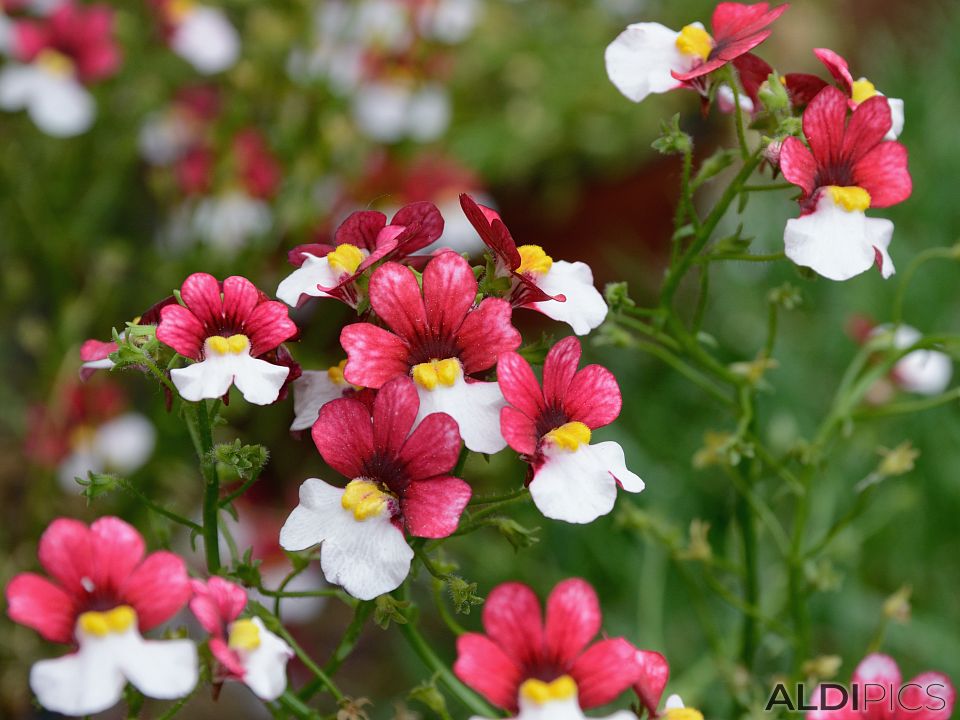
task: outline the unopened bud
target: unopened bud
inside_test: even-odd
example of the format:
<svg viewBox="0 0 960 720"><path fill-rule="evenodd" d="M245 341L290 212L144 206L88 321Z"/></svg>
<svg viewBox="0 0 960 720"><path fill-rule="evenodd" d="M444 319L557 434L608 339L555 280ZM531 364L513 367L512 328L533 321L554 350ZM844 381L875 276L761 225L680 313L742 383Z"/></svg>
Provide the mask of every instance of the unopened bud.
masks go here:
<svg viewBox="0 0 960 720"><path fill-rule="evenodd" d="M912 587L907 585L902 587L886 599L883 605L883 613L884 617L902 624L909 621L911 614L911 607L910 598L912 594Z"/></svg>

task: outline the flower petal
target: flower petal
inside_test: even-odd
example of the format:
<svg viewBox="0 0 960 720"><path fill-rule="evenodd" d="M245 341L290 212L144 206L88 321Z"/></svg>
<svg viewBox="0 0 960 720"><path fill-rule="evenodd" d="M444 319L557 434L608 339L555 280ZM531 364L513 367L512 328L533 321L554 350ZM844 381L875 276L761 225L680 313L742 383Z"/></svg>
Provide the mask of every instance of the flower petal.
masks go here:
<svg viewBox="0 0 960 720"><path fill-rule="evenodd" d="M364 403L352 398L340 398L332 401L324 405L312 430L312 437L325 462L338 472L351 479L359 478L364 474L366 463L374 454L374 439L370 413Z"/></svg>
<svg viewBox="0 0 960 720"><path fill-rule="evenodd" d="M381 212L369 210L352 212L338 227L335 234L335 245L348 244L372 252L377 248L377 235L387 224L387 217Z"/></svg>
<svg viewBox="0 0 960 720"><path fill-rule="evenodd" d="M547 601L545 631L546 655L560 666L569 668L586 645L596 636L600 629L602 617L596 593L590 584L578 577L563 581L555 586Z"/></svg>
<svg viewBox="0 0 960 720"><path fill-rule="evenodd" d="M93 551L93 572L91 576L94 588L91 592L113 594L120 588L144 557L145 547L143 538L135 528L116 517L101 517L90 526L90 540Z"/></svg>
<svg viewBox="0 0 960 720"><path fill-rule="evenodd" d="M161 308L161 319L156 331L157 339L185 357L196 360L200 358L203 344L206 337L206 332L204 326L192 312L183 306L172 304Z"/></svg>
<svg viewBox="0 0 960 720"><path fill-rule="evenodd" d="M846 94L832 86L827 86L810 102L803 114L803 130L812 152L820 166L833 166L840 160L843 143L848 106ZM784 147L789 143L785 142Z"/></svg>
<svg viewBox="0 0 960 720"><path fill-rule="evenodd" d="M137 613L139 630L144 633L170 618L186 605L192 594L192 590L184 561L178 556L166 551L159 551L151 554L129 575L124 583L119 589L119 595L125 603L131 605Z"/></svg>
<svg viewBox="0 0 960 720"><path fill-rule="evenodd" d="M240 36L221 9L204 6L198 6L191 10L175 31L170 42L173 51L191 64L200 74L211 75L228 69L236 63L240 53Z"/></svg>
<svg viewBox="0 0 960 720"><path fill-rule="evenodd" d="M477 294L477 283L470 265L464 258L454 252L443 252L428 263L423 273L423 301L430 330L434 337L445 338L454 336L460 328Z"/></svg>
<svg viewBox="0 0 960 720"><path fill-rule="evenodd" d="M337 285L341 274L330 267L328 259L324 257L316 257L310 254L305 254L302 264L282 281L277 288L276 294L278 298L292 307L298 306L305 297L331 297L328 293L319 288L323 287L330 288Z"/></svg>
<svg viewBox="0 0 960 720"><path fill-rule="evenodd" d="M424 302L417 280L410 268L393 262L389 262L379 267L371 277L369 289L370 302L378 316L399 336L411 343L426 335L428 327Z"/></svg>
<svg viewBox="0 0 960 720"><path fill-rule="evenodd" d="M676 45L678 33L658 23L636 23L629 25L605 50L605 64L608 77L621 93L634 102L642 102L649 94L667 92L683 85L672 75L672 71L687 72L693 65L693 61L679 51Z"/></svg>
<svg viewBox="0 0 960 720"><path fill-rule="evenodd" d="M228 392L234 380L237 365L235 356L212 356L202 361L193 363L183 368L176 368L170 371L171 379L183 399L193 402L197 402L204 399L212 399L221 397Z"/></svg>
<svg viewBox="0 0 960 720"><path fill-rule="evenodd" d="M499 356L497 368L497 381L505 399L516 409L531 419L536 419L545 407L543 393L530 364L521 356L514 352L505 352Z"/></svg>
<svg viewBox="0 0 960 720"><path fill-rule="evenodd" d="M468 194L464 193L460 195L460 204L464 214L483 242L509 270L515 270L522 262L515 242L507 228L496 211L477 203Z"/></svg>
<svg viewBox="0 0 960 720"><path fill-rule="evenodd" d="M252 619L259 632L260 646L251 652L244 662L245 671L243 681L261 700L272 701L282 695L287 686L286 666L289 659L293 657L294 651L284 640L267 629L261 619L257 617Z"/></svg>
<svg viewBox="0 0 960 720"><path fill-rule="evenodd" d="M7 611L10 618L16 622L32 628L48 641L69 644L73 642L74 626L77 611L75 599L61 588L45 578L32 573L21 573L14 577L6 587Z"/></svg>
<svg viewBox="0 0 960 720"><path fill-rule="evenodd" d="M348 382L370 388L378 388L389 380L400 375L405 376L410 371L409 354L409 347L401 338L389 331L368 323L354 323L343 328L340 335L340 342L348 356L348 362L344 369L344 373Z"/></svg>
<svg viewBox="0 0 960 720"><path fill-rule="evenodd" d="M519 347L522 339L520 334L511 323L512 308L507 301L497 298L485 298L477 308L468 313L461 326L457 335L457 344L460 349L460 357L466 374L474 374L488 369L494 365L500 353L515 350Z"/></svg>
<svg viewBox="0 0 960 720"><path fill-rule="evenodd" d="M561 407L570 385L576 375L582 352L579 340L574 337L567 337L556 343L547 354L544 364L543 373L543 384L544 396L548 406Z"/></svg>
<svg viewBox="0 0 960 720"><path fill-rule="evenodd" d="M461 515L471 496L472 492L469 484L459 478L446 476L410 482L404 492L401 506L407 531L415 537L430 538L440 538L450 536L457 528Z"/></svg>
<svg viewBox="0 0 960 720"><path fill-rule="evenodd" d="M500 420L500 431L509 446L518 453L530 456L535 454L539 438L536 423L533 419L511 406L507 406L501 409Z"/></svg>
<svg viewBox="0 0 960 720"><path fill-rule="evenodd" d="M868 191L871 199L870 206L874 208L888 207L906 200L912 194L912 179L908 170L908 152L905 146L897 142L882 142L871 150L858 161L854 168L854 182Z"/></svg>
<svg viewBox="0 0 960 720"><path fill-rule="evenodd" d="M818 48L813 51L815 56L819 59L828 70L834 79L841 88L848 96L852 94L853 79L847 61L841 56L830 49L822 48Z"/></svg>
<svg viewBox="0 0 960 720"><path fill-rule="evenodd" d="M585 263L577 262L555 261L548 272L537 280L537 286L544 292L550 295L565 295L565 302L559 302L555 300L533 303L530 307L555 320L569 324L576 335L585 335L600 325L605 319L608 309L603 297L595 287L591 269Z"/></svg>
<svg viewBox="0 0 960 720"><path fill-rule="evenodd" d="M374 399L373 420L374 451L381 457L394 457L398 456L416 419L419 407L419 399L414 381L408 377L397 377L382 386Z"/></svg>
<svg viewBox="0 0 960 720"><path fill-rule="evenodd" d="M563 397L563 410L571 420L582 422L592 429L602 427L614 421L620 413L622 402L619 386L613 374L601 365L589 365L576 372Z"/></svg>
<svg viewBox="0 0 960 720"><path fill-rule="evenodd" d="M56 137L72 137L85 132L91 127L96 115L96 105L93 97L87 89L72 76L61 76L41 70L34 76L41 81L31 94L27 106L28 113L35 124L46 134Z"/></svg>
<svg viewBox="0 0 960 720"><path fill-rule="evenodd" d="M144 465L152 454L156 443L156 431L152 423L141 414L130 412L119 416L100 426L94 435L92 447L93 454L100 457L108 468L125 475L130 475Z"/></svg>
<svg viewBox="0 0 960 720"><path fill-rule="evenodd" d="M569 673L577 683L580 706L587 709L603 705L614 700L625 690L631 687L641 676L642 668L637 659L637 651L632 644L622 638L612 638L599 641L591 646L577 658Z"/></svg>
<svg viewBox="0 0 960 720"><path fill-rule="evenodd" d="M404 254L411 254L425 248L442 236L444 229L444 219L438 208L431 202L422 201L408 204L399 210L391 220L391 224L408 228L415 228L413 234L399 241L402 245Z"/></svg>
<svg viewBox="0 0 960 720"><path fill-rule="evenodd" d="M811 195L815 189L815 181L817 170L817 162L810 150L798 138L788 137L783 142L780 155L780 167L785 179L801 188L805 196Z"/></svg>
<svg viewBox="0 0 960 720"><path fill-rule="evenodd" d="M283 303L275 301L267 301L261 303L247 316L243 325L243 332L248 335L251 343L250 355L257 357L275 348L285 341L295 336L298 331L296 324L290 319L288 309Z"/></svg>
<svg viewBox="0 0 960 720"><path fill-rule="evenodd" d="M461 374L453 386L439 385L434 390L427 390L418 386L417 390L420 397L420 406L417 418L418 422L434 413L446 413L455 420L465 444L471 451L489 454L497 453L507 445L500 431L500 410L506 403L496 382L466 382Z"/></svg>
<svg viewBox="0 0 960 720"><path fill-rule="evenodd" d="M452 417L444 413L434 413L424 417L407 439L400 451L399 458L404 465L408 476L412 480L426 479L450 472L456 464L461 448L460 432L458 424Z"/></svg>
<svg viewBox="0 0 960 720"><path fill-rule="evenodd" d="M276 401L290 371L289 367L278 365L247 355L241 355L237 359L233 380L247 402L258 405L267 405Z"/></svg>
<svg viewBox="0 0 960 720"><path fill-rule="evenodd" d="M241 276L229 276L223 282L223 298L222 302L224 318L228 326L239 326L245 322L261 300L261 293L248 279Z"/></svg>
<svg viewBox="0 0 960 720"><path fill-rule="evenodd" d="M196 580L190 582L195 596L189 602L190 609L197 618L203 628L213 635L223 634L224 625L234 621L247 605L247 593L241 586L219 577L212 577L206 583Z"/></svg>
<svg viewBox="0 0 960 720"><path fill-rule="evenodd" d="M40 704L46 709L72 716L84 716L103 711L115 705L121 698L126 679L111 654L108 647L96 653L86 649L54 659L35 662L30 671L30 685Z"/></svg>
<svg viewBox="0 0 960 720"><path fill-rule="evenodd" d="M58 582L69 595L76 597L83 597L94 574L95 565L92 535L89 528L80 521L64 518L58 518L51 523L41 536L38 547L39 561L48 574Z"/></svg>
<svg viewBox="0 0 960 720"><path fill-rule="evenodd" d="M144 640L137 637L138 642L132 643L118 658L121 670L126 678L141 692L148 697L169 700L187 696L196 686L199 675L198 659L196 646L191 640L185 639L159 640Z"/></svg>
<svg viewBox="0 0 960 720"><path fill-rule="evenodd" d="M222 315L222 304L220 283L213 276L207 273L193 273L185 279L181 287L180 295L185 305L206 328L216 327L221 323Z"/></svg>
<svg viewBox="0 0 960 720"><path fill-rule="evenodd" d="M535 470L529 489L535 505L545 517L580 524L588 523L611 511L615 502L618 483L612 474L608 454L602 443L596 446L585 444L574 451L545 447L545 462Z"/></svg>
<svg viewBox="0 0 960 720"><path fill-rule="evenodd" d="M512 711L516 710L519 685L524 678L521 669L505 654L501 648L486 636L474 633L466 633L457 639L457 659L453 667L454 672L459 679L494 705Z"/></svg>
<svg viewBox="0 0 960 720"><path fill-rule="evenodd" d="M841 154L849 162L855 165L864 155L880 143L892 127L892 118L888 100L883 96L878 94L859 104L853 112L847 124Z"/></svg>
<svg viewBox="0 0 960 720"><path fill-rule="evenodd" d="M641 674L639 679L634 685L634 689L647 712L650 717L656 717L661 697L669 679L670 671L669 664L663 655L655 651L637 650L637 660L641 667Z"/></svg>
<svg viewBox="0 0 960 720"><path fill-rule="evenodd" d="M514 582L500 584L490 592L484 605L482 614L483 626L487 634L515 664L521 667L533 666L541 661L544 650L544 632L540 602L533 590L525 584Z"/></svg>
<svg viewBox="0 0 960 720"><path fill-rule="evenodd" d="M344 389L349 386L339 384L332 381L327 371L304 371L301 377L293 382L294 396L294 407L295 417L291 426L291 431L305 430L311 427L316 421L323 405L332 400L342 397Z"/></svg>
<svg viewBox="0 0 960 720"><path fill-rule="evenodd" d="M903 688L899 696L900 704L902 710L899 716L906 720L949 720L952 716L956 701L956 691L951 681L946 675L936 672L925 672L911 679Z"/></svg>

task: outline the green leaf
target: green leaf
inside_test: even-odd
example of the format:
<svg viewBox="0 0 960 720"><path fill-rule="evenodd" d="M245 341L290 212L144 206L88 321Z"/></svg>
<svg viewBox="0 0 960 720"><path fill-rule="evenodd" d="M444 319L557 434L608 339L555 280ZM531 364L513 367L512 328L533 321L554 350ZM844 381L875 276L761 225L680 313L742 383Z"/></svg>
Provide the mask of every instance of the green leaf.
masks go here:
<svg viewBox="0 0 960 720"><path fill-rule="evenodd" d="M408 694L408 699L412 701L418 702L424 705L435 713L443 717L448 717L449 715L445 698L438 688L436 683L438 676L436 673L430 680L423 682L412 689Z"/></svg>
<svg viewBox="0 0 960 720"><path fill-rule="evenodd" d="M478 583L470 583L461 577L454 575L450 575L447 580L447 585L455 610L459 614L469 614L473 605L481 605L484 601L484 598L476 594Z"/></svg>
<svg viewBox="0 0 960 720"><path fill-rule="evenodd" d="M408 622L405 612L411 605L411 601L399 600L388 594L377 597L375 601L374 618L375 623L386 631L392 621L398 624L407 624Z"/></svg>
<svg viewBox="0 0 960 720"><path fill-rule="evenodd" d="M510 518L501 517L493 519L493 524L503 537L513 546L515 551L530 547L539 542L539 538L536 535L540 528L527 528Z"/></svg>
<svg viewBox="0 0 960 720"><path fill-rule="evenodd" d="M718 149L715 153L701 163L700 167L691 182L690 188L692 192L719 174L725 169L730 166L739 155L739 151L734 149Z"/></svg>
<svg viewBox="0 0 960 720"><path fill-rule="evenodd" d="M681 130L679 126L680 114L675 114L669 122L661 121L660 127L661 135L651 144L652 148L665 155L684 154L692 151L693 143L691 136Z"/></svg>

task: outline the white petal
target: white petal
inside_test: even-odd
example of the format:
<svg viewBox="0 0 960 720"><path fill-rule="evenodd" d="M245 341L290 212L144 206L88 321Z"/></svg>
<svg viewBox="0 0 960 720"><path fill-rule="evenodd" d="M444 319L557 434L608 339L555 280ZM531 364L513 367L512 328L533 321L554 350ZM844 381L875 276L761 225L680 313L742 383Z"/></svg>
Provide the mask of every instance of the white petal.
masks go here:
<svg viewBox="0 0 960 720"><path fill-rule="evenodd" d="M352 596L364 600L372 599L399 586L408 574L413 553L400 530L392 524L388 512L360 522L355 519L352 512L343 508L341 502L343 489L331 486L318 479L308 479L300 488L300 505L291 513L281 531L280 543L283 548L292 551L305 549L321 542L321 567L328 582L341 585Z"/></svg>
<svg viewBox="0 0 960 720"><path fill-rule="evenodd" d="M37 83L37 76L41 71L33 66L10 63L0 70L0 108L11 111L23 109L27 104Z"/></svg>
<svg viewBox="0 0 960 720"><path fill-rule="evenodd" d="M345 386L332 381L327 371L303 371L302 376L292 383L295 417L290 429L296 431L308 429L314 424L323 405L332 400L342 397Z"/></svg>
<svg viewBox="0 0 960 720"><path fill-rule="evenodd" d="M283 693L287 685L286 664L294 654L290 646L281 638L266 629L261 619L257 617L251 620L258 627L260 644L243 659L245 672L243 681L261 700L273 701Z"/></svg>
<svg viewBox="0 0 960 720"><path fill-rule="evenodd" d="M616 442L604 442L596 445L583 445L574 451L549 447L545 449L546 460L536 472L529 488L533 500L538 509L548 518L581 524L590 522L612 510L616 499L618 479L626 491L639 492L645 487L641 479L625 468L623 451Z"/></svg>
<svg viewBox="0 0 960 720"><path fill-rule="evenodd" d="M99 370L101 369L110 370L114 367L115 363L108 358L103 358L103 359L85 362L81 364L81 368L87 370Z"/></svg>
<svg viewBox="0 0 960 720"><path fill-rule="evenodd" d="M886 219L867 218L862 211L847 211L835 205L828 191L822 191L816 211L800 218L788 220L784 235L786 256L798 265L809 267L819 274L829 279L838 281L847 280L869 269L875 264L878 252L882 260L881 273L885 279L896 271L887 251L894 229L893 223Z"/></svg>
<svg viewBox="0 0 960 720"><path fill-rule="evenodd" d="M671 694L667 699L664 708L665 710L676 709L681 709L685 707L683 702L679 695L675 694Z"/></svg>
<svg viewBox="0 0 960 720"><path fill-rule="evenodd" d="M423 33L431 38L447 44L454 44L462 42L467 39L477 23L480 10L479 0L440 0L421 9L420 26Z"/></svg>
<svg viewBox="0 0 960 720"><path fill-rule="evenodd" d="M40 704L46 709L72 716L83 716L99 712L112 707L120 700L126 680L108 646L100 644L84 646L77 652L56 659L39 661L32 666L30 674L30 685Z"/></svg>
<svg viewBox="0 0 960 720"><path fill-rule="evenodd" d="M133 636L119 657L120 666L127 679L141 692L148 697L168 700L187 696L195 687L198 680L198 662L196 645L189 639L162 640L144 640L131 631L124 636Z"/></svg>
<svg viewBox="0 0 960 720"><path fill-rule="evenodd" d="M896 98L887 98L891 113L892 119L892 125L885 137L886 140L896 140L903 130L905 120L904 109L904 100Z"/></svg>
<svg viewBox="0 0 960 720"><path fill-rule="evenodd" d="M628 98L638 103L652 93L663 93L678 87L682 84L671 76L671 70L682 72L692 67L692 60L677 49L676 44L679 33L657 23L635 23L627 27L607 48L605 54L607 74L615 86Z"/></svg>
<svg viewBox="0 0 960 720"><path fill-rule="evenodd" d="M245 246L249 239L266 234L271 228L273 223L270 205L259 198L254 198L241 191L231 191L221 196L203 199L197 206L192 222L195 233L206 240L211 246L227 253L232 253Z"/></svg>
<svg viewBox="0 0 960 720"><path fill-rule="evenodd" d="M372 139L381 142L398 142L408 133L408 117L411 101L411 90L408 85L397 83L369 83L358 89L354 95L353 106L354 119L362 132Z"/></svg>
<svg viewBox="0 0 960 720"><path fill-rule="evenodd" d="M733 91L729 85L724 83L719 86L717 92L717 100L718 108L723 112L728 114L733 113L735 106L735 99L739 98L739 104L743 113L750 114L754 113L754 105L752 100L742 91L735 97Z"/></svg>
<svg viewBox="0 0 960 720"><path fill-rule="evenodd" d="M183 398L190 401L196 401L221 397L228 391L231 384L235 383L247 402L259 405L270 404L276 400L284 381L289 373L289 368L252 357L248 354L213 355L200 362L171 371L171 378Z"/></svg>
<svg viewBox="0 0 960 720"><path fill-rule="evenodd" d="M550 295L564 294L566 302L548 301L532 304L533 308L555 320L569 324L577 335L585 335L604 321L608 309L600 292L595 288L591 269L583 262L554 261L549 271L537 280L537 286Z"/></svg>
<svg viewBox="0 0 960 720"><path fill-rule="evenodd" d="M554 700L541 704L530 701L521 696L519 700L519 713L515 720L588 720L581 709L576 697L568 698L564 700ZM618 711L613 714L596 720L635 720L636 715L626 711Z"/></svg>
<svg viewBox="0 0 960 720"><path fill-rule="evenodd" d="M918 350L908 354L895 365L893 373L894 378L899 385L908 391L926 395L937 395L946 390L952 377L952 360L950 356L938 351L930 350ZM908 348L922 338L922 334L913 327L901 325L894 334L893 343L896 348ZM889 330L889 326L878 326L872 335L885 330Z"/></svg>
<svg viewBox="0 0 960 720"><path fill-rule="evenodd" d="M239 362L235 371L234 383L243 395L246 401L258 405L265 405L275 402L284 383L289 373L290 368L278 365L246 355L238 355Z"/></svg>
<svg viewBox="0 0 960 720"><path fill-rule="evenodd" d="M323 596L283 597L280 603L280 615L286 625L304 624L316 618L326 605L327 598ZM292 592L313 591L326 587L326 582L319 567L312 565L295 576L286 586L286 590ZM293 569L289 562L283 561L278 563L265 564L260 566L264 586L268 588L277 588ZM275 598L263 595L251 588L248 592L250 597L272 608Z"/></svg>
<svg viewBox="0 0 960 720"><path fill-rule="evenodd" d="M100 426L97 430L93 440L93 452L101 458L108 469L123 474L129 474L140 468L151 456L155 447L156 431L152 423L141 414L130 412L122 415Z"/></svg>
<svg viewBox="0 0 960 720"><path fill-rule="evenodd" d="M94 452L88 443L83 446L75 448L58 466L58 483L64 492L75 494L81 489L76 481L76 477L86 479L89 472L102 473L105 469L103 458L98 454Z"/></svg>
<svg viewBox="0 0 960 720"><path fill-rule="evenodd" d="M89 92L71 76L62 76L40 71L37 76L41 80L31 92L27 110L35 124L44 132L54 137L71 137L85 132L92 125L96 111L95 103Z"/></svg>
<svg viewBox="0 0 960 720"><path fill-rule="evenodd" d="M196 362L183 368L171 369L171 378L181 396L188 401L195 401L222 397L229 389L234 379L234 364L229 356L213 356L200 362Z"/></svg>
<svg viewBox="0 0 960 720"><path fill-rule="evenodd" d="M166 112L150 115L141 127L138 137L138 147L142 156L152 165L167 166L179 159L189 147L196 133L192 125L181 112Z"/></svg>
<svg viewBox="0 0 960 720"><path fill-rule="evenodd" d="M214 74L232 67L240 55L240 39L236 30L222 11L215 8L201 6L190 12L176 30L171 43L173 50L194 66L196 70L204 74Z"/></svg>
<svg viewBox="0 0 960 720"><path fill-rule="evenodd" d="M506 404L498 384L493 382L467 382L461 375L453 386L438 385L435 389L429 391L417 385L420 402L416 423L431 413L442 412L449 414L458 423L461 438L471 451L489 454L497 453L507 446L500 432L500 411Z"/></svg>
<svg viewBox="0 0 960 720"><path fill-rule="evenodd" d="M305 259L302 265L285 278L277 288L276 295L279 299L293 307L297 306L302 295L314 297L331 297L327 293L318 289L319 284L325 287L334 287L339 281L341 273L330 267L327 257L317 257L310 254L305 254Z"/></svg>
<svg viewBox="0 0 960 720"><path fill-rule="evenodd" d="M449 94L443 86L435 84L430 84L419 90L411 99L406 120L409 136L415 141L424 143L436 140L447 130L451 117L451 110Z"/></svg>

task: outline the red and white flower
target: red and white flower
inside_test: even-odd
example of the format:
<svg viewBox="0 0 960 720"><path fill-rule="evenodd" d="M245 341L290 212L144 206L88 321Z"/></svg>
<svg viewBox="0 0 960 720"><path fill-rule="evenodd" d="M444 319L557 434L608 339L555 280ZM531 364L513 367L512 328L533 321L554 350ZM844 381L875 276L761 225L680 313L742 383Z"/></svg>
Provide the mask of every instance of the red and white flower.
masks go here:
<svg viewBox="0 0 960 720"><path fill-rule="evenodd" d="M292 368L262 358L298 333L283 303L270 300L247 279L239 276L228 277L221 285L212 275L196 272L184 281L180 293L183 304L168 305L161 310L161 320L157 330L157 338L194 362L186 367L171 370L171 378L183 398L191 401L222 397L234 383L249 403L264 405L276 401Z"/></svg>
<svg viewBox="0 0 960 720"><path fill-rule="evenodd" d="M848 694L847 703L843 704L843 693L836 686L818 687L814 692L811 702L838 709L820 709L805 713L805 717L811 720L949 720L952 716L956 698L956 690L948 677L941 673L929 671L922 673L904 684L897 662L889 656L875 653L865 657L855 669L851 685L857 689L858 706L854 707Z"/></svg>
<svg viewBox="0 0 960 720"><path fill-rule="evenodd" d="M584 710L609 703L641 679L643 669L634 646L622 637L606 638L590 644L601 629L602 616L596 593L588 583L580 579L570 579L557 584L548 598L544 622L539 599L527 585L514 582L504 583L493 589L484 603L482 617L485 634L467 633L457 639L458 656L453 668L458 678L494 705L516 714L524 720L581 720ZM633 713L619 712L609 717L618 720L633 718Z"/></svg>
<svg viewBox="0 0 960 720"><path fill-rule="evenodd" d="M703 714L698 710L686 707L680 696L676 694L672 694L667 699L664 706L663 714L655 715L655 710L651 712L651 717L661 718L663 720L704 720Z"/></svg>
<svg viewBox="0 0 960 720"><path fill-rule="evenodd" d="M394 377L410 376L415 380L420 402L418 421L432 413L445 412L455 420L466 446L475 452L495 453L507 446L499 427L499 413L505 402L497 383L480 381L471 377L492 369L500 353L516 349L522 338L511 322L511 305L503 299L487 298L473 305L479 288L472 269L466 260L452 252L444 252L430 260L423 272L422 289L411 269L392 261L374 271L369 284L370 301L374 311L389 329L366 323L350 324L341 331L341 344L349 356L344 371L347 382L376 389Z"/></svg>
<svg viewBox="0 0 960 720"><path fill-rule="evenodd" d="M75 646L76 651L56 659L36 662L30 672L30 684L41 705L49 710L79 717L110 708L120 700L127 681L148 697L167 699L181 698L194 689L198 678L197 649L191 640L146 640L140 635L171 618L187 603L191 592L185 565L179 557L165 551L144 556L144 540L134 528L116 517L103 517L89 526L71 519L55 519L41 537L38 550L40 562L53 580L29 572L16 575L5 588L10 618L39 632L46 640Z"/></svg>
<svg viewBox="0 0 960 720"><path fill-rule="evenodd" d="M599 365L589 365L577 371L581 355L580 342L569 336L555 345L546 356L542 389L528 361L515 352L501 354L498 363L498 382L509 405L501 411L501 430L508 443L531 467L530 493L536 506L546 517L573 523L588 523L612 511L619 487L634 494L644 489L644 482L626 467L623 449L614 441L591 444L592 431L611 423L619 414L622 403L619 387L613 373Z"/></svg>
<svg viewBox="0 0 960 720"><path fill-rule="evenodd" d="M167 41L173 51L189 63L201 74L208 75L219 73L232 67L240 57L240 37L227 16L221 9L197 3L192 0L152 0L159 14Z"/></svg>
<svg viewBox="0 0 960 720"><path fill-rule="evenodd" d="M750 5L722 1L717 5L712 18L712 35L698 22L685 26L679 33L658 23L637 23L629 25L606 49L605 57L608 76L615 86L630 100L640 102L652 93L663 93L681 87L701 87L705 76L748 52L763 42L773 32L768 28L788 7L787 3L771 9L766 1Z"/></svg>
<svg viewBox="0 0 960 720"><path fill-rule="evenodd" d="M338 488L319 479L307 479L300 488L300 502L281 529L280 544L286 550L299 551L321 544L321 566L328 581L340 585L354 597L367 600L397 588L408 574L413 552L405 538L404 531L415 537L434 538L445 537L453 533L472 492L467 482L448 474L455 465L461 448L456 422L443 412L427 415L412 431L421 408L413 381L403 376L383 384L374 401L372 414L362 401L351 398L336 399L324 405L311 433L325 462L351 480L345 488Z"/></svg>
<svg viewBox="0 0 960 720"><path fill-rule="evenodd" d="M214 681L235 680L245 683L261 700L272 701L279 697L287 687L286 664L294 654L291 647L280 637L268 630L259 617L239 618L247 604L247 593L242 587L219 577L214 577L205 582L192 580L193 597L189 604L191 610L205 630L210 633L209 648L218 665Z"/></svg>
<svg viewBox="0 0 960 720"><path fill-rule="evenodd" d="M334 297L356 308L362 295L357 280L376 263L388 259L399 259L422 249L436 241L443 234L444 221L437 208L430 202L416 202L399 209L388 225L385 214L375 211L360 211L352 213L337 229L333 245L319 244L300 245L289 253L290 262L299 268L280 283L276 293L278 298L295 307L309 297Z"/></svg>
<svg viewBox="0 0 960 720"><path fill-rule="evenodd" d="M850 109L854 110L859 104L872 97L884 94L877 90L873 83L864 77L854 80L847 62L843 57L831 50L823 48L816 48L813 53L821 61L830 73L839 89L847 96ZM818 76L804 73L791 73L784 77L785 85L789 92L792 103L800 108L806 105L828 84ZM904 122L904 104L902 99L887 98L890 107L892 123L890 129L885 136L885 140L895 140L903 130Z"/></svg>
<svg viewBox="0 0 960 720"><path fill-rule="evenodd" d="M81 6L67 1L42 20L25 20L14 23L11 30L10 52L14 60L0 72L0 107L6 110L26 109L32 120L44 132L55 137L69 137L85 132L92 125L96 112L95 100L85 86L113 75L120 66L120 53L113 37L114 16L112 9L104 5Z"/></svg>
<svg viewBox="0 0 960 720"><path fill-rule="evenodd" d="M810 149L799 138L789 137L783 143L780 155L780 166L785 178L802 189L800 218L788 220L784 235L786 256L799 265L809 267L824 277L841 282L867 270L875 263L885 278L896 272L887 250L895 227L890 220L865 217L867 208L884 208L898 203L911 196L912 182L907 167L907 150L901 143L883 140L891 126L890 106L886 98L875 96L859 104L848 119L847 97L835 87L827 86L809 104L803 114L803 129Z"/></svg>
<svg viewBox="0 0 960 720"><path fill-rule="evenodd" d="M498 275L512 278L510 301L513 306L533 309L555 320L569 324L577 335L584 335L600 325L606 317L607 307L601 295L594 286L591 268L582 262L554 261L539 245L517 245L497 212L490 208L478 204L465 193L459 197L463 211L485 244L494 254Z"/></svg>
<svg viewBox="0 0 960 720"><path fill-rule="evenodd" d="M326 403L338 398L355 396L362 389L347 382L344 376L345 359L336 365L331 366L325 371L303 371L301 377L292 383L294 394L294 408L295 418L289 430L296 432L311 428L319 415L320 410Z"/></svg>

